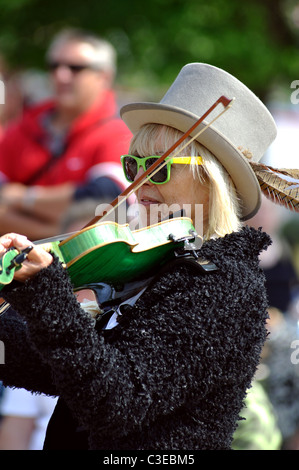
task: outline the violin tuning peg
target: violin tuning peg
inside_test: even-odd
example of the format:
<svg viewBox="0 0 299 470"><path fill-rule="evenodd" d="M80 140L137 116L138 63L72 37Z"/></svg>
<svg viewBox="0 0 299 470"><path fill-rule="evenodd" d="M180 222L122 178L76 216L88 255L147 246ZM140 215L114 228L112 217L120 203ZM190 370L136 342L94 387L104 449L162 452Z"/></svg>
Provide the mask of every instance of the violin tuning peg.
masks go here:
<svg viewBox="0 0 299 470"><path fill-rule="evenodd" d="M7 273L8 272L17 267L21 266L21 265L27 257L27 256L29 253L33 248L31 245L21 251L11 260L10 264L6 269Z"/></svg>

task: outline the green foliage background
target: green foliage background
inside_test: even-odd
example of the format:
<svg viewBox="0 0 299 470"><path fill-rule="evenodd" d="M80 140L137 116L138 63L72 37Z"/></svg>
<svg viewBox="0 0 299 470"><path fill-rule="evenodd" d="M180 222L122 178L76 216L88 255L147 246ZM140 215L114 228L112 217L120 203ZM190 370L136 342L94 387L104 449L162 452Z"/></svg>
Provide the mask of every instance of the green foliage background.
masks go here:
<svg viewBox="0 0 299 470"><path fill-rule="evenodd" d="M299 2L295 0L199 0L126 0L83 0L79 1L67 0L0 0L0 49L13 66L33 68L44 68L44 53L54 33L66 26L74 26L90 30L109 39L115 46L118 52L118 82L125 87L156 91L169 85L183 65L191 61L207 62L223 68L235 75L250 87L264 100L275 84L289 89L291 81L299 78L299 51L298 47L299 33Z"/></svg>

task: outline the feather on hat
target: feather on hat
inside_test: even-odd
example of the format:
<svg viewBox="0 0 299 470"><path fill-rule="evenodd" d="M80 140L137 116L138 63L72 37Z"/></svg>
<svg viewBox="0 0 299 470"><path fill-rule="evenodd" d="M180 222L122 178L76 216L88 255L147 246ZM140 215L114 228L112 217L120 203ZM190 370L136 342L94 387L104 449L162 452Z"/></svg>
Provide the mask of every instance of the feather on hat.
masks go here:
<svg viewBox="0 0 299 470"><path fill-rule="evenodd" d="M292 211L299 212L299 169L277 169L260 163L250 162L252 168L260 185L261 191L267 198L276 204L283 206Z"/></svg>

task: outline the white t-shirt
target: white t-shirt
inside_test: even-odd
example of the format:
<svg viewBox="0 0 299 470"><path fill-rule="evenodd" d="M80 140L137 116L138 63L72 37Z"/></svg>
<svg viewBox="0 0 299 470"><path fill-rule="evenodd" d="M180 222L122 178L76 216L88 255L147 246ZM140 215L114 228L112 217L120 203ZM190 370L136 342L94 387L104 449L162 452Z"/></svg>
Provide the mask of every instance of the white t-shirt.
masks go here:
<svg viewBox="0 0 299 470"><path fill-rule="evenodd" d="M31 437L30 444L28 450L42 450L46 431L49 420L54 410L57 400L57 398L34 394L24 389L17 389L5 388L2 400L1 401L0 414L3 416L16 416L34 418L36 423L34 431Z"/></svg>

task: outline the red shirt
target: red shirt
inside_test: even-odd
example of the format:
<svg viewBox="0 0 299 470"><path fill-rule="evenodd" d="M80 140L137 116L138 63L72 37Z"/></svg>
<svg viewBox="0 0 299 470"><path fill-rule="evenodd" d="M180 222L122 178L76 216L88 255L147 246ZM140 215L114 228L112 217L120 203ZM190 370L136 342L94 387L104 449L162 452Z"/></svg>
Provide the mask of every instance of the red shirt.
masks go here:
<svg viewBox="0 0 299 470"><path fill-rule="evenodd" d="M132 135L122 120L116 114L117 108L113 91L108 91L101 104L97 105L74 121L64 141L64 150L53 165L31 182L30 179L53 157L49 147L49 135L43 123L51 111L55 110L55 104L51 102L46 102L36 106L25 113L21 120L11 125L6 131L0 142L0 180L5 181L48 186L68 182L72 182L79 185L85 184L101 176L108 176L123 187L127 186L123 174L120 163L120 156L127 152Z"/></svg>

